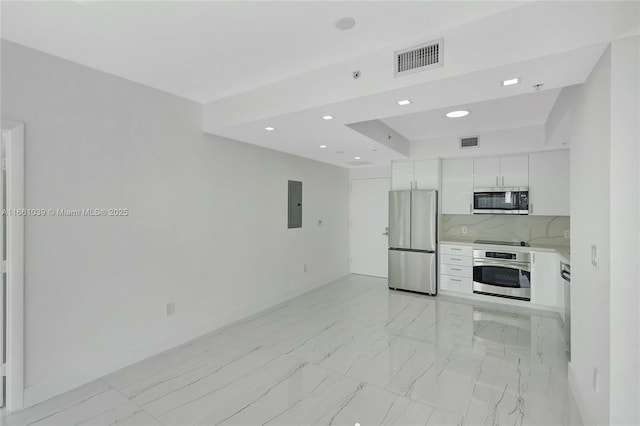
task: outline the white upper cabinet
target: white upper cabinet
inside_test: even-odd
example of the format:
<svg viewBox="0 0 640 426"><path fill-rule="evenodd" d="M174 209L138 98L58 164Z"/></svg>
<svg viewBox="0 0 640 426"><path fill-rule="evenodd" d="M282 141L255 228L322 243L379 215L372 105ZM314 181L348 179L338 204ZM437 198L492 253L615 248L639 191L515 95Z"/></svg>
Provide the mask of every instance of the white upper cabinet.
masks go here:
<svg viewBox="0 0 640 426"><path fill-rule="evenodd" d="M569 198L570 191L569 150L561 150L563 151L542 152L529 154L529 209L531 215L566 216L570 216L570 205Z"/></svg>
<svg viewBox="0 0 640 426"><path fill-rule="evenodd" d="M474 187L479 188L487 188L499 186L500 164L500 158L496 157L489 158L477 158L473 160Z"/></svg>
<svg viewBox="0 0 640 426"><path fill-rule="evenodd" d="M397 162L393 161L391 166L392 170L392 180L391 184L392 190L408 190L413 189L414 165L412 161L403 161Z"/></svg>
<svg viewBox="0 0 640 426"><path fill-rule="evenodd" d="M392 180L391 184L392 190L407 190L416 189L425 190L432 189L436 190L439 188L440 162L439 158L430 160L404 161L393 161L391 165L392 176Z"/></svg>
<svg viewBox="0 0 640 426"><path fill-rule="evenodd" d="M439 187L440 165L440 160L436 159L432 159L430 160L418 160L414 162L414 173L415 189L424 190L437 190Z"/></svg>
<svg viewBox="0 0 640 426"><path fill-rule="evenodd" d="M475 161L471 158L462 158L460 159L450 159L442 161L442 214L472 214L472 209L473 197L474 175L473 170Z"/></svg>
<svg viewBox="0 0 640 426"><path fill-rule="evenodd" d="M499 186L506 187L525 187L529 186L529 158L527 154L518 156L500 157L500 177Z"/></svg>
<svg viewBox="0 0 640 426"><path fill-rule="evenodd" d="M528 155L521 155L519 156L477 158L473 160L474 174L474 187L479 188L502 187L525 187L529 185L529 168Z"/></svg>

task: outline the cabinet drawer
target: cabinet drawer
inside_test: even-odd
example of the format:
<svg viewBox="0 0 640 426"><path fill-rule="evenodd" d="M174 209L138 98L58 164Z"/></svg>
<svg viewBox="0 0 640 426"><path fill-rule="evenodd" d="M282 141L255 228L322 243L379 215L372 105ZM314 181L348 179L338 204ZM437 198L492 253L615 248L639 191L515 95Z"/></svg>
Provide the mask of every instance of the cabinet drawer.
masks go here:
<svg viewBox="0 0 640 426"><path fill-rule="evenodd" d="M468 246L448 245L444 244L440 246L440 253L443 255L456 255L467 256L472 257L472 246Z"/></svg>
<svg viewBox="0 0 640 426"><path fill-rule="evenodd" d="M468 266L464 266L452 265L442 264L440 270L442 274L447 275L454 275L460 277L472 278L473 272L472 267Z"/></svg>
<svg viewBox="0 0 640 426"><path fill-rule="evenodd" d="M456 276L448 275L440 275L440 287L442 290L457 291L455 292L467 293L471 294L473 292L472 287L472 278Z"/></svg>
<svg viewBox="0 0 640 426"><path fill-rule="evenodd" d="M459 255L458 256L454 255L449 255L443 254L440 258L442 264L462 266L472 267L472 257Z"/></svg>

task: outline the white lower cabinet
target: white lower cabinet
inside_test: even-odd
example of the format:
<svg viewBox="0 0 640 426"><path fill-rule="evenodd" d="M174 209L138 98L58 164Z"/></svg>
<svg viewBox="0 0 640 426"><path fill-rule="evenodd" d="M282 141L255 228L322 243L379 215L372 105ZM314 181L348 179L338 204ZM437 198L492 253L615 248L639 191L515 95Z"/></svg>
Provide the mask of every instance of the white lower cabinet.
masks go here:
<svg viewBox="0 0 640 426"><path fill-rule="evenodd" d="M561 256L555 252L543 251L531 251L531 303L543 307L549 307L556 311L564 311L564 283L560 275ZM473 294L473 266L472 247L467 245L441 244L439 250L439 289L458 293ZM495 297L497 303L510 303L510 299Z"/></svg>
<svg viewBox="0 0 640 426"><path fill-rule="evenodd" d="M443 245L440 246L440 289L444 290L470 294L473 292L472 287L472 248L469 246Z"/></svg>
<svg viewBox="0 0 640 426"><path fill-rule="evenodd" d="M473 250L471 246L462 246L446 244L440 244L440 253L443 255L456 256L456 257L460 256L467 257L471 258Z"/></svg>
<svg viewBox="0 0 640 426"><path fill-rule="evenodd" d="M472 257L465 255L451 255L441 254L440 261L441 264L453 265L471 267L472 265Z"/></svg>
<svg viewBox="0 0 640 426"><path fill-rule="evenodd" d="M531 302L535 304L548 306L556 308L564 308L564 284L560 274L560 258L558 254L549 252L532 252L533 257L532 261L531 282Z"/></svg>
<svg viewBox="0 0 640 426"><path fill-rule="evenodd" d="M463 277L472 277L472 267L470 266L451 265L443 263L441 263L441 274L448 275Z"/></svg>
<svg viewBox="0 0 640 426"><path fill-rule="evenodd" d="M472 294L472 277L451 276L453 275L440 274L441 283L440 281L440 287L442 290L453 291L463 293Z"/></svg>

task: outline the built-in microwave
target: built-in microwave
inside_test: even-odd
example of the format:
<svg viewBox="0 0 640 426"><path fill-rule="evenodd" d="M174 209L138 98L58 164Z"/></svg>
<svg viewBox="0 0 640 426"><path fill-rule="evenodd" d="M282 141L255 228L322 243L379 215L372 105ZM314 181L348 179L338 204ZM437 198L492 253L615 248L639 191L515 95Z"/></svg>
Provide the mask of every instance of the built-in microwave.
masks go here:
<svg viewBox="0 0 640 426"><path fill-rule="evenodd" d="M478 188L474 189L473 204L473 214L508 214L527 215L529 212L529 193L527 187L512 187L510 188Z"/></svg>

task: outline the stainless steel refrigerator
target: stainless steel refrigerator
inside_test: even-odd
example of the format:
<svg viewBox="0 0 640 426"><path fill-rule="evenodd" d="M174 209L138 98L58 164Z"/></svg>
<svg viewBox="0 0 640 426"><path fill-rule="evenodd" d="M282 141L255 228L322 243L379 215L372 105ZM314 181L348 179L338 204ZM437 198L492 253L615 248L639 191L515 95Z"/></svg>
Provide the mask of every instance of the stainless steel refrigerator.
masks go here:
<svg viewBox="0 0 640 426"><path fill-rule="evenodd" d="M389 276L389 288L393 289L406 290L433 295L437 295L437 190L408 190L406 191L389 191L389 247L388 254Z"/></svg>

